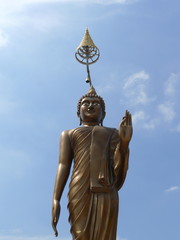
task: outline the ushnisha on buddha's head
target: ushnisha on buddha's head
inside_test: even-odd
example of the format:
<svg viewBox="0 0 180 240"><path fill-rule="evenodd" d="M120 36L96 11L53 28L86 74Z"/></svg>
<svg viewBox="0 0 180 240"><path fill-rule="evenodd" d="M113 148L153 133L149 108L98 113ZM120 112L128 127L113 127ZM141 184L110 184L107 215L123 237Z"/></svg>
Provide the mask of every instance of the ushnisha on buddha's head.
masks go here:
<svg viewBox="0 0 180 240"><path fill-rule="evenodd" d="M98 125L103 125L103 121L106 113L105 112L105 104L103 98L100 96L98 96L93 86L91 86L88 92L88 93L81 97L78 103L77 110L77 114L80 119L80 124L91 126Z"/></svg>

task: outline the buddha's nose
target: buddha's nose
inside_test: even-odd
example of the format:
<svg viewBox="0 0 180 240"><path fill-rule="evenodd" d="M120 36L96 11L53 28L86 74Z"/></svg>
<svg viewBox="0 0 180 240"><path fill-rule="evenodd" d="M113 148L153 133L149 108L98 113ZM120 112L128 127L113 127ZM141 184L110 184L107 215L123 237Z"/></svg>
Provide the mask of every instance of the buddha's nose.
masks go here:
<svg viewBox="0 0 180 240"><path fill-rule="evenodd" d="M91 105L88 107L89 110L93 110L94 109L93 105Z"/></svg>

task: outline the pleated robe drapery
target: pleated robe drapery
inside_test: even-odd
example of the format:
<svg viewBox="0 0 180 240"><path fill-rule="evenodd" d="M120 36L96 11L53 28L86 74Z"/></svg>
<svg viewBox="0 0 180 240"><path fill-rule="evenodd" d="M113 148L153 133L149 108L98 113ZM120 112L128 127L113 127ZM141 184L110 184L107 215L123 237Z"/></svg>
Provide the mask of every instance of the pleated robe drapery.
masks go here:
<svg viewBox="0 0 180 240"><path fill-rule="evenodd" d="M74 155L74 165L71 179L69 188L70 188L68 196L69 196L69 202L68 206L70 214L69 219L71 226L71 232L74 240L116 240L117 223L118 211L118 205L119 201L118 196L118 191L113 184L114 175L113 170L114 165L113 158L114 152L118 143L119 143L119 138L117 132L112 129L108 128L104 128L109 132L108 142L107 144L107 139L105 144L108 152L110 152L108 158L104 161L108 161L109 167L108 169L109 173L108 180L111 174L111 177L109 190L108 192L107 187L102 185L102 190L96 191L98 192L93 192L90 185L91 179L91 171L90 173L91 165L91 152L94 149L91 149L92 141L92 134L94 127L91 126L75 128L71 133L70 138L71 143ZM99 139L96 141L104 141L104 139ZM93 159L93 161L98 161L98 159ZM107 166L103 168L107 170ZM104 192L103 187L105 190ZM97 166L98 169L98 163Z"/></svg>

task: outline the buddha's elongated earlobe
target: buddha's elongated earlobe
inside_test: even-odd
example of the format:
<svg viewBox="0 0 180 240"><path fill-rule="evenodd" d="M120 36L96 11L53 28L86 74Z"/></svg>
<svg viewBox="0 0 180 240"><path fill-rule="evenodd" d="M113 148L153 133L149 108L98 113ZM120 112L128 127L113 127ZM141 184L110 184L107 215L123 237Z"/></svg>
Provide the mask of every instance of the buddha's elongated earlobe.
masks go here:
<svg viewBox="0 0 180 240"><path fill-rule="evenodd" d="M103 118L100 123L101 125L102 127L103 125Z"/></svg>

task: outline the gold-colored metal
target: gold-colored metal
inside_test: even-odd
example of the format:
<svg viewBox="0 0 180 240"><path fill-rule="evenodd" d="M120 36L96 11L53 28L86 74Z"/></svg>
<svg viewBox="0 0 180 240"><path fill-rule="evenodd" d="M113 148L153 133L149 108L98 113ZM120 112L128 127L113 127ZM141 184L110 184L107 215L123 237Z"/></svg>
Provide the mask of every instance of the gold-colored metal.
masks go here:
<svg viewBox="0 0 180 240"><path fill-rule="evenodd" d="M85 64L87 67L87 75L86 82L91 84L89 85L91 86L92 84L90 74L89 65L95 63L99 58L100 54L99 50L95 44L94 43L89 33L88 28L86 28L84 36L81 42L77 48L76 51L75 56L78 62L82 63L80 64Z"/></svg>
<svg viewBox="0 0 180 240"><path fill-rule="evenodd" d="M52 208L52 225L55 235L58 236L57 225L59 218L61 209L60 202L62 194L70 173L72 174L69 189L68 197L69 201L68 205L69 211L69 221L71 225L71 233L74 240L116 240L119 198L118 200L118 192L123 185L126 178L126 174L128 169L129 153L129 145L133 132L131 114L126 111L118 129L106 127L102 126L105 115L105 104L103 98L98 96L91 82L89 70L89 61L95 62L99 57L99 51L92 40L86 28L85 36L77 49L76 56L77 60L87 66L87 71L88 75L86 81L90 83L90 90L79 100L78 105L77 114L80 120L80 127L63 131L61 135L59 161L54 189ZM71 167L73 163L73 168L71 173Z"/></svg>
<svg viewBox="0 0 180 240"><path fill-rule="evenodd" d="M73 165L71 180L69 186L68 201L69 215L69 221L71 225L71 232L73 240L116 240L117 223L119 202L118 197L118 191L123 186L128 168L129 154L129 145L132 135L132 124L131 115L127 110L120 124L118 129L100 126L101 123L105 116L105 110L100 96L97 96L95 91L92 86L89 91L85 96L81 98L78 113L82 126L77 128L63 131L61 135L59 161L54 190L52 212L52 226L56 236L58 235L57 226L61 210L60 201L63 191L70 173L71 166Z"/></svg>
<svg viewBox="0 0 180 240"><path fill-rule="evenodd" d="M90 89L89 89L87 94L90 95L97 95L95 88L92 86L91 85Z"/></svg>
<svg viewBox="0 0 180 240"><path fill-rule="evenodd" d="M89 33L88 28L86 28L84 36L81 42L77 48L77 50L81 47L90 46L96 48L97 48L92 39Z"/></svg>

